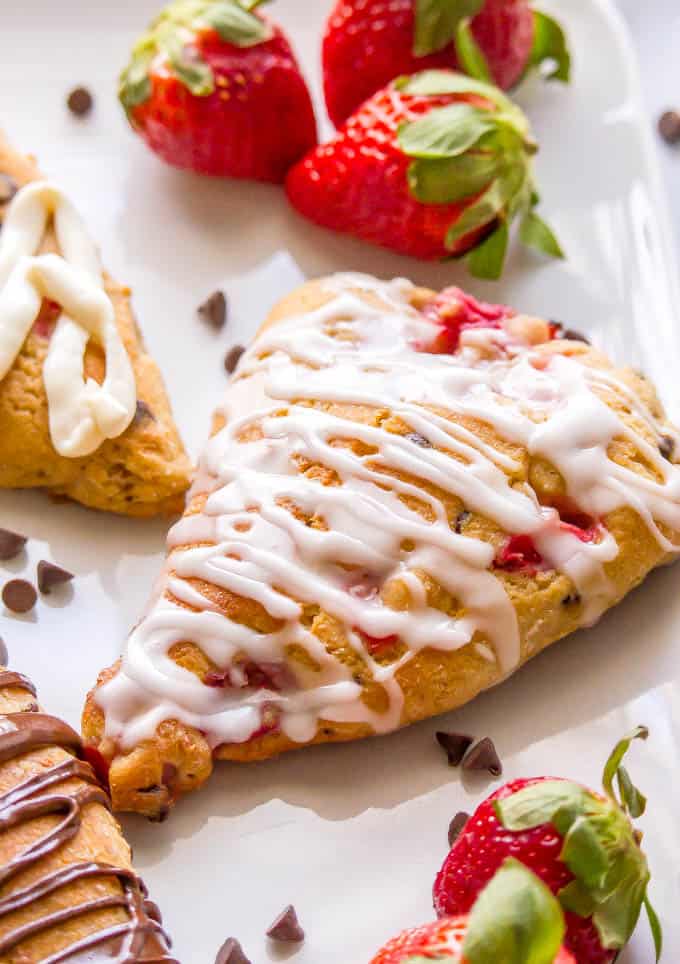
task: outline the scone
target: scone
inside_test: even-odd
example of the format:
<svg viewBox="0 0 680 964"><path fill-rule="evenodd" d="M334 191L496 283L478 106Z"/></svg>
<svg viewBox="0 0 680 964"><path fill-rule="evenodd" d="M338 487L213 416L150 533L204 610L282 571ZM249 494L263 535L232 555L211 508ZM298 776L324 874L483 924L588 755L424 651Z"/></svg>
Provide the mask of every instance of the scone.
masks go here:
<svg viewBox="0 0 680 964"><path fill-rule="evenodd" d="M544 647L579 627L593 623L658 565L674 557L680 544L680 468L674 464L677 439L652 388L639 374L617 368L585 342L565 339L556 325L497 306L479 303L454 288L435 294L399 280L388 283L357 275L341 275L307 284L278 305L241 362L218 414L182 519L170 532L168 562L147 613L130 637L122 662L102 673L84 711L84 738L109 760L113 806L155 816L208 778L215 759L254 761L306 744L350 740L388 731L456 707L508 676Z"/></svg>
<svg viewBox="0 0 680 964"><path fill-rule="evenodd" d="M80 737L62 721L39 711L32 682L20 674L0 668L0 963L5 964L32 964L67 961L124 961L130 964L176 964L156 905L147 899L145 887L132 868L131 852L114 817L109 813L109 800L84 756Z"/></svg>
<svg viewBox="0 0 680 964"><path fill-rule="evenodd" d="M15 152L0 133L0 488L40 487L91 507L137 517L180 512L190 477L190 465L175 425L160 373L146 351L130 307L130 291L102 272L97 250L74 206L58 187L42 179L34 160Z"/></svg>

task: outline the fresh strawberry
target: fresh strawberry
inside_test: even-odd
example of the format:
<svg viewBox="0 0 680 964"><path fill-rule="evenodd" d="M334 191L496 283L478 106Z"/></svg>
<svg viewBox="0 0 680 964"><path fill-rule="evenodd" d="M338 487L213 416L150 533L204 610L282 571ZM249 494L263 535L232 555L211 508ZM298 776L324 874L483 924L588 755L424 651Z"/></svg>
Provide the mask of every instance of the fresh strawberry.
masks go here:
<svg viewBox="0 0 680 964"><path fill-rule="evenodd" d="M166 7L133 49L131 61L120 77L119 97L133 126L158 155L170 164L205 174L282 182L289 168L317 142L315 118L309 92L290 46L281 29L252 10L258 3L244 0L177 0Z"/></svg>
<svg viewBox="0 0 680 964"><path fill-rule="evenodd" d="M353 115L330 142L313 150L290 171L286 189L292 203L302 214L322 225L416 257L432 259L463 255L471 251L469 269L479 277L497 278L501 273L509 236L509 225L515 216L521 217L520 239L552 256L563 256L555 237L533 210L538 200L532 177L531 157L537 150L526 116L497 88L452 71L427 71L397 80L371 98Z"/></svg>
<svg viewBox="0 0 680 964"><path fill-rule="evenodd" d="M565 943L580 964L609 964L628 941L636 925L643 903L647 910L659 960L661 941L659 923L646 895L650 871L631 820L644 812L646 800L633 785L621 762L633 738L647 738L647 730L640 727L617 745L604 768L604 796L570 781L553 778L518 780L507 784L482 803L463 828L444 863L434 885L434 906L440 916L466 914L506 859L511 856L533 871L562 902L567 924ZM621 800L616 797L613 782L616 776Z"/></svg>
<svg viewBox="0 0 680 964"><path fill-rule="evenodd" d="M435 336L422 350L437 354L446 354L453 353L458 350L461 333L466 330L478 328L501 328L503 321L514 316L516 312L508 306L488 303L479 301L459 288L452 286L440 292L422 308L422 314L440 329Z"/></svg>
<svg viewBox="0 0 680 964"><path fill-rule="evenodd" d="M550 61L546 76L565 81L569 79L570 59L564 35L558 23L545 15L532 10L527 0L371 0L338 0L328 19L323 42L324 89L328 113L337 127L369 97L398 76L428 69L458 68L481 80L492 81L505 89L515 86L528 68Z"/></svg>
<svg viewBox="0 0 680 964"><path fill-rule="evenodd" d="M576 964L574 958L561 944L565 929L564 917L559 904L538 878L515 860L508 859L479 897L471 914L448 918L404 931L385 945L369 964L425 964L429 961L459 962L463 964L554 964Z"/></svg>

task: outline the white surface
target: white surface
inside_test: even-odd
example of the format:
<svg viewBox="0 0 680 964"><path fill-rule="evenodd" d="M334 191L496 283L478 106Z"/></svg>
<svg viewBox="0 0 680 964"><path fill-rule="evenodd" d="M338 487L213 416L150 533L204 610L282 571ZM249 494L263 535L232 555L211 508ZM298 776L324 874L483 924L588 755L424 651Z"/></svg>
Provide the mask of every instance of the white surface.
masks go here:
<svg viewBox="0 0 680 964"><path fill-rule="evenodd" d="M418 264L321 231L299 220L277 187L203 180L164 168L127 129L113 96L115 76L135 35L159 5L153 0L87 4L79 0L27 0L2 11L0 118L17 145L38 154L47 172L71 192L100 241L110 270L134 287L138 317L166 377L181 429L193 453L204 439L209 415L225 383L221 360L229 343L249 337L270 305L302 277L345 268L408 276L438 286L452 282L585 329L615 356L641 367L658 380L675 413L680 415L675 277L648 124L627 39L605 0L576 0L559 6L576 51L572 89L533 86L521 94L543 146L538 163L544 206L571 256L565 264L544 264L515 253L506 282L496 286L472 283L459 266ZM126 820L138 865L162 908L182 964L209 964L226 936L239 936L255 964L279 959L263 937L265 928L286 902L295 902L309 939L294 957L296 964L363 964L390 933L432 917L429 888L445 852L448 820L458 809L472 809L488 786L465 784L446 766L431 734L444 724L495 737L508 778L551 771L595 783L611 743L634 723L645 722L654 730L648 746L636 748L631 768L650 798L650 814L642 821L654 874L653 894L666 928L667 962L680 960L679 900L680 786L675 768L680 740L680 689L676 640L680 614L677 568L660 571L593 630L560 643L508 682L447 719L431 721L389 738L338 748L319 748L253 767L220 766L209 788L183 803L164 826ZM32 536L28 553L1 572L31 576L38 558L49 558L77 572L73 590L42 599L32 617L0 616L0 632L10 648L10 664L35 676L45 706L77 724L84 694L100 668L112 662L144 604L162 553L165 525L100 516L29 493L1 493L0 522ZM329 1L280 0L275 13L290 30L317 91L317 38ZM223 281L233 308L228 329L218 336L195 320L195 305ZM63 106L65 92L80 81L94 88L97 112L85 122L70 118ZM621 959L626 964L650 964L653 954L643 925Z"/></svg>

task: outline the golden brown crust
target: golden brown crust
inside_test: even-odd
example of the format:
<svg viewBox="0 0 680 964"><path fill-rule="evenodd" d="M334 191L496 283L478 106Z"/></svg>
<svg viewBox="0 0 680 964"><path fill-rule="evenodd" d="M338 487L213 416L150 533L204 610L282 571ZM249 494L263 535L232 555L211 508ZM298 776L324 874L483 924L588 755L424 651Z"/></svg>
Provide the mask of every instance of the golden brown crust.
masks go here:
<svg viewBox="0 0 680 964"><path fill-rule="evenodd" d="M130 753L120 753L104 736L104 716L96 701L96 688L88 697L83 717L84 736L113 761L110 774L113 806L154 816L172 803L173 798L200 785L210 775L211 752L202 734L174 720L163 724L155 739L139 745ZM486 660L474 644L486 641L478 635L465 647L448 653L429 647L415 654L396 674L404 696L402 726L455 708L502 679L497 663ZM498 571L515 609L521 634L521 664L582 624L582 605L568 576L555 571L539 571L534 574ZM667 557L645 523L631 508L619 508L602 520L621 548L616 558L603 567L612 585L612 606ZM554 466L497 436L490 425L438 409L440 415L465 424L494 448L510 454L519 467L512 478L513 486L530 485L543 505L558 505L565 492L564 481ZM355 679L364 685L363 701L379 712L386 707L385 692L374 682L358 654L349 645L338 622L317 607L305 605L303 621L336 657L351 666ZM662 426L666 418L652 387L631 370L617 371L600 352L582 343L550 340L534 349L544 354L560 353L576 357L581 364L614 373L636 392ZM225 615L265 632L275 630L276 622L256 602L201 582L197 586ZM264 759L301 746L279 732L272 732L243 743L219 746L214 758L244 762ZM322 305L329 297L321 282L309 282L275 307L264 327ZM403 435L409 429L388 411L323 402L325 409L347 420L374 424ZM311 743L341 742L372 735L367 724L338 723L321 720ZM500 547L507 536L494 521L466 511L463 532ZM172 658L200 677L215 668L197 646L189 642L173 647ZM608 452L612 459L641 474L654 472L627 439L615 439ZM418 573L427 591L429 605L449 614L460 613L460 603L425 573ZM630 411L626 399L613 389L602 396L624 421L653 444L652 432ZM459 499L421 480L399 475L443 502L452 528L464 507ZM394 609L408 608L411 603L407 586L396 578L382 587L382 602ZM324 466L300 463L300 471L324 485L339 484L333 472ZM419 308L433 293L417 288L412 300ZM169 759L177 769L164 781L163 766ZM527 318L516 322L537 330L541 320ZM98 686L117 673L116 665L101 675ZM289 664L299 667L300 653L287 652ZM188 511L198 511L203 500L198 496ZM148 780L154 792L144 794L142 780ZM425 502L413 506L425 516L428 510ZM374 301L376 294L361 291L362 298ZM308 525L322 524L322 520L310 518ZM386 652L385 659L394 659L399 654Z"/></svg>
<svg viewBox="0 0 680 964"><path fill-rule="evenodd" d="M58 455L51 443L42 371L49 344L49 339L34 329L27 338L15 365L0 383L0 488L40 487L93 508L139 517L181 512L184 494L189 484L191 467L174 422L160 372L145 349L131 309L129 290L106 275L105 286L114 306L119 330L133 365L139 398L151 414L137 418L119 438L105 441L90 457L68 458ZM14 151L0 133L0 171L22 185L41 177L35 161ZM101 350L90 342L86 354L86 374L98 380L104 376L104 360ZM52 228L46 234L41 250L57 250Z"/></svg>

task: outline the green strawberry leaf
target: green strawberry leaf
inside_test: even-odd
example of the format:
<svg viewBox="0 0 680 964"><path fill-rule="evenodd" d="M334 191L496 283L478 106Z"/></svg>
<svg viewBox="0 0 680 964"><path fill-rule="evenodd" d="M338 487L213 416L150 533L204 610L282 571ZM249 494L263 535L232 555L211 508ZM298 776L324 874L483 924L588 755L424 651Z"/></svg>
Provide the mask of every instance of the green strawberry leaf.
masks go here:
<svg viewBox="0 0 680 964"><path fill-rule="evenodd" d="M149 74L152 61L156 55L156 47L149 39L143 38L135 47L129 64L120 74L118 93L119 99L129 116L131 111L137 106L148 100L152 92L152 86Z"/></svg>
<svg viewBox="0 0 680 964"><path fill-rule="evenodd" d="M468 964L487 964L491 961L507 964L552 964L561 946L565 931L564 918L559 904L545 884L522 864L511 858L506 861L479 896L472 910L463 947L463 955Z"/></svg>
<svg viewBox="0 0 680 964"><path fill-rule="evenodd" d="M411 194L421 203L440 204L454 203L478 193L484 189L500 171L502 161L497 155L472 152L457 157L428 160L416 160L410 166L408 172L408 181Z"/></svg>
<svg viewBox="0 0 680 964"><path fill-rule="evenodd" d="M475 277L488 280L498 280L502 274L509 240L509 230L507 221L502 220L496 229L481 242L475 246L469 254L467 263L470 273Z"/></svg>
<svg viewBox="0 0 680 964"><path fill-rule="evenodd" d="M455 35L455 45L457 57L461 68L470 76L485 82L493 83L493 78L486 57L474 38L471 28L469 19L460 20Z"/></svg>
<svg viewBox="0 0 680 964"><path fill-rule="evenodd" d="M251 12L261 1L241 4L235 0L215 0L207 4L199 17L200 22L213 29L219 34L220 38L239 47L248 47L256 45L270 39L273 35L271 27L264 21Z"/></svg>
<svg viewBox="0 0 680 964"><path fill-rule="evenodd" d="M553 821L555 814L571 810L575 813L582 812L586 801L586 792L584 788L570 781L554 780L546 780L526 787L508 797L494 802L494 809L498 818L504 827L513 831L527 830Z"/></svg>
<svg viewBox="0 0 680 964"><path fill-rule="evenodd" d="M416 57L426 56L444 48L453 40L459 23L462 19L476 15L484 5L484 0L415 0L415 27L413 52Z"/></svg>
<svg viewBox="0 0 680 964"><path fill-rule="evenodd" d="M425 70L413 75L400 77L395 80L395 89L411 94L423 96L434 96L450 94L471 95L478 95L497 107L509 113L522 114L517 107L496 87L459 72L444 70ZM528 129L528 121L524 124Z"/></svg>
<svg viewBox="0 0 680 964"><path fill-rule="evenodd" d="M617 743L606 763L604 768L602 781L605 792L612 800L616 801L616 796L613 787L613 780L623 760L633 741L637 739L646 740L649 734L648 728L644 726L637 726L633 731Z"/></svg>
<svg viewBox="0 0 680 964"><path fill-rule="evenodd" d="M509 200L518 188L516 172L510 171L496 178L490 185L474 202L469 205L453 223L446 234L445 244L448 249L452 249L459 240L472 232L491 224L504 214Z"/></svg>
<svg viewBox="0 0 680 964"><path fill-rule="evenodd" d="M655 960L657 964L661 957L663 946L663 941L662 930L659 919L652 905L646 892L643 902L646 912L652 934L655 950Z"/></svg>
<svg viewBox="0 0 680 964"><path fill-rule="evenodd" d="M610 949L618 949L624 946L632 935L639 918L649 877L648 873L642 877L631 866L630 874L614 889L598 903L592 918L603 947Z"/></svg>
<svg viewBox="0 0 680 964"><path fill-rule="evenodd" d="M617 771L617 781L621 800L625 810L627 811L632 819L636 819L643 815L645 811L647 802L646 798L633 784L626 768L622 764Z"/></svg>
<svg viewBox="0 0 680 964"><path fill-rule="evenodd" d="M591 895L578 880L574 879L560 890L557 896L563 908L585 918L592 916L596 906L595 902Z"/></svg>
<svg viewBox="0 0 680 964"><path fill-rule="evenodd" d="M494 115L465 103L455 103L434 109L415 120L401 125L397 135L400 148L408 156L420 158L448 158L462 154L478 142L483 135L495 128L496 122Z"/></svg>
<svg viewBox="0 0 680 964"><path fill-rule="evenodd" d="M188 44L184 43L180 35L173 30L167 30L159 41L159 47L165 54L175 74L189 90L193 95L201 97L210 95L215 89L214 75L211 68L200 56L196 48Z"/></svg>
<svg viewBox="0 0 680 964"><path fill-rule="evenodd" d="M564 31L558 21L539 11L534 10L534 39L528 62L527 69L540 66L547 62L553 63L545 72L546 79L553 79L568 83L570 79L571 59Z"/></svg>
<svg viewBox="0 0 680 964"><path fill-rule="evenodd" d="M551 257L563 259L565 255L555 235L546 223L533 211L529 211L523 218L520 226L519 237L523 244Z"/></svg>

